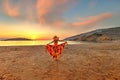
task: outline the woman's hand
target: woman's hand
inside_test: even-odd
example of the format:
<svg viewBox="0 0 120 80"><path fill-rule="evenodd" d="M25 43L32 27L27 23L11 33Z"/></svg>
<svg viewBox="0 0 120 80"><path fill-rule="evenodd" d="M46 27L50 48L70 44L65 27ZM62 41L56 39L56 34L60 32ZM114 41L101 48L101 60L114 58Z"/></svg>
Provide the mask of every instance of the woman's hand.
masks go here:
<svg viewBox="0 0 120 80"><path fill-rule="evenodd" d="M67 41L66 40L65 44L68 45Z"/></svg>

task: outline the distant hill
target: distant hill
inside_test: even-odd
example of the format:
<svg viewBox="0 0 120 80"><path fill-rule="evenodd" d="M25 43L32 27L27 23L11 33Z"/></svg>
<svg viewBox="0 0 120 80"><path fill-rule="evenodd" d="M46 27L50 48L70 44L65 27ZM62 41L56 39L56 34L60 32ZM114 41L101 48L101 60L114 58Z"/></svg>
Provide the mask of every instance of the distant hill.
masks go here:
<svg viewBox="0 0 120 80"><path fill-rule="evenodd" d="M4 39L4 41L23 41L30 40L32 39L22 38L11 38L9 39Z"/></svg>
<svg viewBox="0 0 120 80"><path fill-rule="evenodd" d="M120 27L114 27L116 28L112 28L100 29L85 33L81 34L66 38L65 40L76 41L84 41L97 42L102 42L116 40L120 40Z"/></svg>

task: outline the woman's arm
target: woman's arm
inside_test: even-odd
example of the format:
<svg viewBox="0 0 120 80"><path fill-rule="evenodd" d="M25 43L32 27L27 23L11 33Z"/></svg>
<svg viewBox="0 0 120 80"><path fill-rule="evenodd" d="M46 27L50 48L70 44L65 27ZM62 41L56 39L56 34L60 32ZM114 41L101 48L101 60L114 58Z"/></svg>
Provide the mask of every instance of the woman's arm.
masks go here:
<svg viewBox="0 0 120 80"><path fill-rule="evenodd" d="M61 40L59 40L59 42L63 42L67 44L65 45L68 45L67 41Z"/></svg>
<svg viewBox="0 0 120 80"><path fill-rule="evenodd" d="M61 40L58 41L61 42L66 42L67 44L67 41Z"/></svg>
<svg viewBox="0 0 120 80"><path fill-rule="evenodd" d="M51 42L47 44L50 44L54 42L54 41Z"/></svg>
<svg viewBox="0 0 120 80"><path fill-rule="evenodd" d="M59 42L66 42L63 40L59 40Z"/></svg>

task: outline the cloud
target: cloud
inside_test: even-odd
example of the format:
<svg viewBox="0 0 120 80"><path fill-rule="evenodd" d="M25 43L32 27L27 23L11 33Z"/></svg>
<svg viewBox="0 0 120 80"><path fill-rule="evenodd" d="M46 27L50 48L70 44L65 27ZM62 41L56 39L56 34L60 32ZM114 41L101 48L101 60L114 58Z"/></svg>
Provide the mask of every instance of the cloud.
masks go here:
<svg viewBox="0 0 120 80"><path fill-rule="evenodd" d="M52 25L52 26L57 27L61 27L62 25L62 27L66 25L64 20L57 20L53 22Z"/></svg>
<svg viewBox="0 0 120 80"><path fill-rule="evenodd" d="M44 16L45 18L46 14L50 12L54 5L54 0L49 0L51 1L45 0L37 0L36 8L38 17L40 21L40 23L44 23L45 21Z"/></svg>
<svg viewBox="0 0 120 80"><path fill-rule="evenodd" d="M71 8L70 4L74 4L75 1L73 0L48 0L50 1L46 0L37 0L36 8L37 12L38 19L41 24L50 24L57 20L58 21L60 19L62 19L62 14L68 9L69 9L70 6Z"/></svg>
<svg viewBox="0 0 120 80"><path fill-rule="evenodd" d="M26 15L25 15L27 20L30 21L36 20L35 19L34 11L35 7L33 4L33 0L26 0L26 3L30 5L26 5L26 9L25 12L26 10Z"/></svg>
<svg viewBox="0 0 120 80"><path fill-rule="evenodd" d="M23 1L25 0L19 0L16 2L13 1L15 0L5 0L3 3L4 11L8 16L18 18L24 20L30 21L34 21L40 23L40 25L44 25L43 24L50 26L57 27L61 27L72 26L70 27L77 26L94 26L105 20L106 20L112 17L113 15L113 13L109 12L103 13L95 16L91 16L86 18L79 18L80 21L78 22L67 23L67 22L62 16L64 13L65 12L69 9L76 4L77 0L48 0L50 1L46 0L29 0ZM91 5L95 5L95 3L93 2L91 2ZM20 11L23 10L24 7L24 11L25 12ZM27 2L27 6L26 4ZM21 6L25 6L23 7Z"/></svg>
<svg viewBox="0 0 120 80"><path fill-rule="evenodd" d="M78 22L74 22L73 21L72 26L77 26L75 27L82 26L94 26L101 22L110 18L113 16L113 13L107 12L105 13L103 13L96 16L91 16L87 18L83 18L85 19L82 18L82 19L83 21Z"/></svg>
<svg viewBox="0 0 120 80"><path fill-rule="evenodd" d="M20 2L18 2L18 4L14 6L12 5L11 0L5 0L4 5L3 3L4 9L4 11L7 15L12 17L16 17L20 16Z"/></svg>
<svg viewBox="0 0 120 80"><path fill-rule="evenodd" d="M17 3L16 0L4 0L3 5L5 15L6 14L11 17L23 20L32 21L34 21L38 23L47 25L56 26L59 24L59 25L63 24L63 20L64 18L62 16L64 12L65 12L73 6L77 1L78 0L17 0ZM24 9L24 13L23 11Z"/></svg>

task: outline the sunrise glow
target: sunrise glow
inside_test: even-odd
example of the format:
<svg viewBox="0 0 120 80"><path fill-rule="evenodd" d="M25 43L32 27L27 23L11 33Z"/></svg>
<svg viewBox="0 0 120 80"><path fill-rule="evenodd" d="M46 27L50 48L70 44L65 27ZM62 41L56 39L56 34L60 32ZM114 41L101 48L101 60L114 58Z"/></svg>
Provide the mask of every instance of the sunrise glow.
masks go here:
<svg viewBox="0 0 120 80"><path fill-rule="evenodd" d="M105 0L90 0L92 1L86 0L41 0L1 0L0 3L0 39L3 38L16 38L20 37L24 38L44 40L47 39L51 39L54 35L58 35L61 39L63 39L67 37L79 34L93 30L101 28L116 27L120 25L119 21L120 15L120 11L119 7L120 7L119 3L120 1L118 0L109 0L111 1Z"/></svg>

